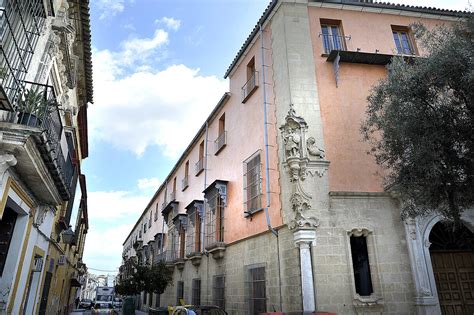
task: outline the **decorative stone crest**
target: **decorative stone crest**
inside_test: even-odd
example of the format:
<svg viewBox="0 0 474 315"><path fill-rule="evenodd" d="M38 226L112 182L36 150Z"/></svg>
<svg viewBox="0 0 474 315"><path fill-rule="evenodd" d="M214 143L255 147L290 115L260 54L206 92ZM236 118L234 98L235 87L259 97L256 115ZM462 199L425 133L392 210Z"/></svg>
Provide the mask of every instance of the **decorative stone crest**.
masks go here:
<svg viewBox="0 0 474 315"><path fill-rule="evenodd" d="M43 206L38 206L34 220L34 224L37 226L39 226L43 223L48 211L50 210L48 206L41 205Z"/></svg>

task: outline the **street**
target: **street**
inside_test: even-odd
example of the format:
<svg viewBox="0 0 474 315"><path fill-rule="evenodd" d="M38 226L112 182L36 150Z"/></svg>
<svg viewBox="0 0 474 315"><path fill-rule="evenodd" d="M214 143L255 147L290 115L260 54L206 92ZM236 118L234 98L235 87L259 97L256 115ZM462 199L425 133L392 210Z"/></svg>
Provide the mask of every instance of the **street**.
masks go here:
<svg viewBox="0 0 474 315"><path fill-rule="evenodd" d="M90 310L80 309L76 309L69 314L72 315L91 315L92 313L92 311ZM135 312L136 315L146 315L149 313L137 310ZM118 314L122 314L120 309L119 311L118 309Z"/></svg>

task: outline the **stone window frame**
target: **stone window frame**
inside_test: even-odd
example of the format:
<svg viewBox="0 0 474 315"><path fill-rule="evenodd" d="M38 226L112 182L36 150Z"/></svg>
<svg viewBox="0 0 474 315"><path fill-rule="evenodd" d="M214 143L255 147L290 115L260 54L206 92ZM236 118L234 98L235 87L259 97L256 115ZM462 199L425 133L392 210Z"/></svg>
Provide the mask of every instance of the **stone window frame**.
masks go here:
<svg viewBox="0 0 474 315"><path fill-rule="evenodd" d="M376 238L372 229L367 228L354 228L345 231L344 236L345 240L348 269L350 276L351 287L353 299L353 304L357 312L360 312L378 310L382 311L383 307L383 289L381 281L381 277L378 265L378 258ZM357 237L362 236L366 237L367 248L373 292L370 296L360 296L356 291L355 279L352 261L352 256L350 240L351 236Z"/></svg>

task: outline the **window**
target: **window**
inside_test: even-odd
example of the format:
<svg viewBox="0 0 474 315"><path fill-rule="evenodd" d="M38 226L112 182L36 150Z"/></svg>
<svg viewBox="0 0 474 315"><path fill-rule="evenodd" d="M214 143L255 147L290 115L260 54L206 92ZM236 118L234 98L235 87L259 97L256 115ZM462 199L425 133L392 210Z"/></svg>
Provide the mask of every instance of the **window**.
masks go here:
<svg viewBox="0 0 474 315"><path fill-rule="evenodd" d="M258 86L258 72L256 71L255 64L255 57L252 57L248 63L247 66L246 71L247 69L246 76L247 80L245 84L243 85L242 90L242 103L245 103L250 97L254 92Z"/></svg>
<svg viewBox="0 0 474 315"><path fill-rule="evenodd" d="M225 146L226 144L226 140L225 121L225 114L223 114L220 118L219 120L218 135L217 139L215 141L215 152L216 156Z"/></svg>
<svg viewBox="0 0 474 315"><path fill-rule="evenodd" d="M201 303L201 298L200 300L201 294L201 280L198 278L196 278L192 280L192 304L195 305L200 305Z"/></svg>
<svg viewBox="0 0 474 315"><path fill-rule="evenodd" d="M3 56L0 59L0 69L2 69L0 79L0 85L4 88L0 90L0 108L8 108L17 97L22 87L22 83L28 71L46 16L43 1L0 1L0 54Z"/></svg>
<svg viewBox="0 0 474 315"><path fill-rule="evenodd" d="M404 54L411 55L415 54L414 46L410 35L409 28L405 27L392 26L392 32L398 54Z"/></svg>
<svg viewBox="0 0 474 315"><path fill-rule="evenodd" d="M181 305L181 300L184 300L184 282L182 281L178 281L177 284L177 294L176 305Z"/></svg>
<svg viewBox="0 0 474 315"><path fill-rule="evenodd" d="M248 269L247 276L247 291L249 311L250 314L255 315L266 312L266 293L265 270L265 266L256 266Z"/></svg>
<svg viewBox="0 0 474 315"><path fill-rule="evenodd" d="M160 299L161 295L159 294L155 294L155 307L160 307Z"/></svg>
<svg viewBox="0 0 474 315"><path fill-rule="evenodd" d="M179 258L184 258L185 250L185 230L183 225L180 225L179 228Z"/></svg>
<svg viewBox="0 0 474 315"><path fill-rule="evenodd" d="M262 191L261 186L261 173L260 158L260 154L261 153L257 152L244 162L244 210L246 214L251 215L252 213L262 209L261 202Z"/></svg>
<svg viewBox="0 0 474 315"><path fill-rule="evenodd" d="M204 147L204 140L200 143L199 150L199 159L197 163L195 165L196 176L198 176L204 169L204 154L205 156Z"/></svg>
<svg viewBox="0 0 474 315"><path fill-rule="evenodd" d="M11 242L16 221L18 215L10 208L5 206L5 210L2 218L0 221L0 276L2 275L5 265L9 249Z"/></svg>
<svg viewBox="0 0 474 315"><path fill-rule="evenodd" d="M356 293L362 296L370 296L373 292L372 281L370 271L369 258L368 254L366 236L363 235L359 236L355 236L350 236L350 241L352 260Z"/></svg>
<svg viewBox="0 0 474 315"><path fill-rule="evenodd" d="M333 50L346 50L345 41L341 28L341 21L333 20L321 20L321 34L323 42L324 50L324 54L329 54Z"/></svg>
<svg viewBox="0 0 474 315"><path fill-rule="evenodd" d="M195 253L201 253L201 218L199 212L196 208L203 206L202 202L196 202L188 208L187 212L188 218L187 233L186 250L186 254L189 255Z"/></svg>
<svg viewBox="0 0 474 315"><path fill-rule="evenodd" d="M157 221L159 214L159 205L157 202L154 216L154 221Z"/></svg>
<svg viewBox="0 0 474 315"><path fill-rule="evenodd" d="M213 290L212 292L213 304L222 308L223 310L225 307L225 276L223 275L215 275L213 278Z"/></svg>
<svg viewBox="0 0 474 315"><path fill-rule="evenodd" d="M146 233L147 229L147 225L145 222L143 225L143 233Z"/></svg>
<svg viewBox="0 0 474 315"><path fill-rule="evenodd" d="M150 210L149 220L148 224L148 228L151 228L152 222L152 218L153 212L154 211Z"/></svg>
<svg viewBox="0 0 474 315"><path fill-rule="evenodd" d="M185 164L185 171L184 178L182 180L182 191L183 191L188 187L189 183L188 184L189 172L189 162L188 160Z"/></svg>
<svg viewBox="0 0 474 315"><path fill-rule="evenodd" d="M215 194L211 194L210 198L205 198L208 200L207 221L207 234L206 232L207 240L207 247L217 243L224 242L224 204L220 194L216 192Z"/></svg>

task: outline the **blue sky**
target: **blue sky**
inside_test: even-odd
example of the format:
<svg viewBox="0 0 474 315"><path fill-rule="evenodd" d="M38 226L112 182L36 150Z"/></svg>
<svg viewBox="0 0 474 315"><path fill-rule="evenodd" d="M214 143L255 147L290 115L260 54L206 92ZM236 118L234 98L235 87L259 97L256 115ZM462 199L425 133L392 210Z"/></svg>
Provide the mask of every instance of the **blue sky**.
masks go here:
<svg viewBox="0 0 474 315"><path fill-rule="evenodd" d="M87 236L84 259L89 268L115 271L121 263L122 244L146 205L179 156L222 95L228 88L228 83L222 76L270 0L93 0L91 4L91 13L94 79L94 104L89 105L89 157L84 161L83 171L87 177L90 231ZM468 2L463 0L418 1L396 1L403 3L457 9L464 9ZM90 269L93 273L104 273Z"/></svg>

